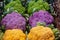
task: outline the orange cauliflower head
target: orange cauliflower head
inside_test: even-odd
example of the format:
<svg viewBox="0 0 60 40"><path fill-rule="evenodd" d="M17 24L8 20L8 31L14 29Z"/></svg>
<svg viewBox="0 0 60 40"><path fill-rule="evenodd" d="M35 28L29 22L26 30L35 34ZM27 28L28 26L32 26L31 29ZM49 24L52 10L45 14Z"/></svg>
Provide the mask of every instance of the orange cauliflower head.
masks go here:
<svg viewBox="0 0 60 40"><path fill-rule="evenodd" d="M14 29L10 30L6 30L6 31L3 37L3 40L26 40L26 35L19 29Z"/></svg>
<svg viewBox="0 0 60 40"><path fill-rule="evenodd" d="M38 27L35 27L31 29L29 34L28 35L28 40L54 40L55 38L55 37L51 29L47 27L40 26L36 26Z"/></svg>

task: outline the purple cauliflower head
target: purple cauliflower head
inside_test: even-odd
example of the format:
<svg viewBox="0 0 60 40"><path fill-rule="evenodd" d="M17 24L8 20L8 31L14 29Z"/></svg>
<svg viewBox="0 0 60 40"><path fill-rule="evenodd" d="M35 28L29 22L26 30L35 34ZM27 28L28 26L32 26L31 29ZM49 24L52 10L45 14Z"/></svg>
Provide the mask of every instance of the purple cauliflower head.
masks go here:
<svg viewBox="0 0 60 40"><path fill-rule="evenodd" d="M46 25L46 26L53 23L54 19L52 15L48 12L43 10L41 10L37 12L32 13L34 14L30 16L29 19L29 24L31 27L35 27L37 24L38 23L45 23Z"/></svg>
<svg viewBox="0 0 60 40"><path fill-rule="evenodd" d="M3 18L1 22L3 26L4 26L6 30L9 29L20 29L25 30L26 28L26 21L24 17L20 14L16 12L11 12L13 13L8 14Z"/></svg>

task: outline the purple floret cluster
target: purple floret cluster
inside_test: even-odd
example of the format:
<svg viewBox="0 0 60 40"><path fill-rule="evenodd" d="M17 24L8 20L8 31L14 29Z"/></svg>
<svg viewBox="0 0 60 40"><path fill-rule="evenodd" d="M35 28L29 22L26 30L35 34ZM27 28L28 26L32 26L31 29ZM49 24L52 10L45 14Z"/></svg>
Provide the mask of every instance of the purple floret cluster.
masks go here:
<svg viewBox="0 0 60 40"><path fill-rule="evenodd" d="M8 14L3 18L1 22L3 26L5 26L6 31L8 29L20 29L25 30L26 28L26 21L24 17L20 14L16 12L11 12L13 13Z"/></svg>
<svg viewBox="0 0 60 40"><path fill-rule="evenodd" d="M45 23L46 25L46 26L53 23L54 19L52 15L48 12L43 10L41 10L37 12L32 13L34 14L30 16L29 19L29 23L31 27L35 27L37 24L38 23Z"/></svg>

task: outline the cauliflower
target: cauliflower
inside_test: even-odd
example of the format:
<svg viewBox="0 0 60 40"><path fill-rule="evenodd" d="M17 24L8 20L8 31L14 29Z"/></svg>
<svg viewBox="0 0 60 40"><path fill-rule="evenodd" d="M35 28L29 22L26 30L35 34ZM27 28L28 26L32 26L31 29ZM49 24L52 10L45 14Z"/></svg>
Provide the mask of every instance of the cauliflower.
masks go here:
<svg viewBox="0 0 60 40"><path fill-rule="evenodd" d="M55 40L55 37L51 29L47 27L40 26L36 26L38 27L35 27L31 29L29 34L28 35L28 40Z"/></svg>
<svg viewBox="0 0 60 40"><path fill-rule="evenodd" d="M13 11L16 11L22 14L23 13L25 12L25 9L22 5L20 1L21 0L16 0L14 1L13 1L9 3L5 6L5 10L11 9L12 7Z"/></svg>
<svg viewBox="0 0 60 40"><path fill-rule="evenodd" d="M38 22L39 23L45 23L47 27L49 24L52 24L54 20L53 16L51 16L49 12L41 10L37 12L32 13L34 14L30 16L29 19L29 25L32 27L36 26Z"/></svg>
<svg viewBox="0 0 60 40"><path fill-rule="evenodd" d="M6 31L8 29L18 29L16 28L20 29L25 30L26 28L25 24L26 26L26 21L24 17L20 14L16 12L11 12L13 13L8 14L2 19L1 23L4 27L5 26Z"/></svg>
<svg viewBox="0 0 60 40"><path fill-rule="evenodd" d="M36 11L43 10L49 10L49 8L50 8L48 3L42 0L38 0L37 2L33 1L30 1L28 5L28 12L31 16L31 12L32 13Z"/></svg>
<svg viewBox="0 0 60 40"><path fill-rule="evenodd" d="M21 31L23 30L18 29L15 29L11 30L6 30L4 36L3 35L3 40L26 40L26 35Z"/></svg>

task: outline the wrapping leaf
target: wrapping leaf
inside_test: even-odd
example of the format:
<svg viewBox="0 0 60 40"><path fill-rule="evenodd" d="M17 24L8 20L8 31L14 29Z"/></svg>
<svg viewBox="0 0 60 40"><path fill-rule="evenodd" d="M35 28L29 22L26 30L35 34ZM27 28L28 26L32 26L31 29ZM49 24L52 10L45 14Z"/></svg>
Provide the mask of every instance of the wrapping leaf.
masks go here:
<svg viewBox="0 0 60 40"><path fill-rule="evenodd" d="M55 40L60 40L60 31L56 28L52 29L52 31L53 31L55 36Z"/></svg>
<svg viewBox="0 0 60 40"><path fill-rule="evenodd" d="M2 40L4 34L0 29L0 40Z"/></svg>

